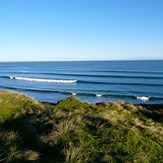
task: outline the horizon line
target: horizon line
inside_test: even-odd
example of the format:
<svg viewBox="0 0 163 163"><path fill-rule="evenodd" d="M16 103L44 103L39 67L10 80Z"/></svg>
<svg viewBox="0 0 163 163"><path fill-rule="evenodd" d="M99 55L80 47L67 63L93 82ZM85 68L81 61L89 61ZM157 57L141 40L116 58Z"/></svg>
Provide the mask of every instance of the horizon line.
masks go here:
<svg viewBox="0 0 163 163"><path fill-rule="evenodd" d="M93 59L83 60L28 60L14 61L0 61L1 63L4 62L86 62L89 61L87 62L91 61L93 62L94 61L162 61L163 59L163 58L161 59L109 59L111 60L107 59L109 60L99 59L91 60Z"/></svg>

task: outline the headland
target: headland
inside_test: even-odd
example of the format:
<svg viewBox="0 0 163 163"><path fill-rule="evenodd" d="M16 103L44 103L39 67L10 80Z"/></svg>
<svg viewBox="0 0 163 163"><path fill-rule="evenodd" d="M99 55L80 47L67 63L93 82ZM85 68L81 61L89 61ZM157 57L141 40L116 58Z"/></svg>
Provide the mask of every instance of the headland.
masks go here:
<svg viewBox="0 0 163 163"><path fill-rule="evenodd" d="M93 104L89 103L85 103L72 96L53 105L49 103L42 103L22 94L17 94L10 91L0 91L0 162L23 162L27 161L42 162L118 162L161 162L163 159L163 105L135 105L131 103L126 103L122 101L114 102L104 102Z"/></svg>

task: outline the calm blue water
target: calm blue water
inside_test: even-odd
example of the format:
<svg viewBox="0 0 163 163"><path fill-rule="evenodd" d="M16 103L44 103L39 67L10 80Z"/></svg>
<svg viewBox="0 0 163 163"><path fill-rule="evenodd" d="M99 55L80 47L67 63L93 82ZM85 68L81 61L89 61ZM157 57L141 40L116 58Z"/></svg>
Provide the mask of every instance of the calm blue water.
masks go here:
<svg viewBox="0 0 163 163"><path fill-rule="evenodd" d="M163 61L80 61L75 61L73 62L6 62L0 63L0 89L2 90L7 89L26 94L37 100L50 102L55 103L75 93L77 98L87 102L113 101L122 100L126 101L130 101L134 103L163 103ZM146 101L142 101L143 99L144 96Z"/></svg>

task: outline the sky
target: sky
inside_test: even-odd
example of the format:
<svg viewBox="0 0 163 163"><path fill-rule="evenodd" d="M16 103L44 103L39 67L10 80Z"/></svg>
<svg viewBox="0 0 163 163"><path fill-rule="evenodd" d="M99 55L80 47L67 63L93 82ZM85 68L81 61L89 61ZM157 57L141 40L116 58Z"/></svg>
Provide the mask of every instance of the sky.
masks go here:
<svg viewBox="0 0 163 163"><path fill-rule="evenodd" d="M163 59L163 0L0 0L0 61L54 61L85 60L115 60L146 59Z"/></svg>

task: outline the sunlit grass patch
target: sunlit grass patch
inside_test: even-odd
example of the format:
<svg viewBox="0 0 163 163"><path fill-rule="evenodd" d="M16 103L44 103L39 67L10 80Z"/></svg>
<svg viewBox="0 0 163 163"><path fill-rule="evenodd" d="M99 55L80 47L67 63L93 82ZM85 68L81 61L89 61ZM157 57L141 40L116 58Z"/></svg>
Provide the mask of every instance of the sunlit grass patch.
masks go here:
<svg viewBox="0 0 163 163"><path fill-rule="evenodd" d="M10 91L0 91L0 123L4 122L6 120L11 118L16 112L26 110L24 109L35 108L43 108L43 105L37 101L30 98L26 96L21 94L17 94Z"/></svg>

